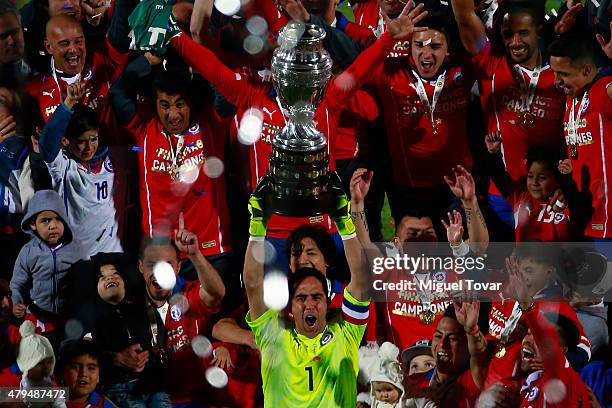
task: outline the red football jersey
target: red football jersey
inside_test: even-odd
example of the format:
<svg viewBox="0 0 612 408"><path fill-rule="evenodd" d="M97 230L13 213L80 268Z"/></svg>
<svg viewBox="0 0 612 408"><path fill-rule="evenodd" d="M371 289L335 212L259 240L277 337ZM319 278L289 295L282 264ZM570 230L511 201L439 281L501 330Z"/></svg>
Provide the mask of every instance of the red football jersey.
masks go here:
<svg viewBox="0 0 612 408"><path fill-rule="evenodd" d="M459 165L470 168L472 164L471 154L468 147L467 128L467 118L471 89L474 79L472 72L459 66L448 67L445 72L444 85L435 109L433 124L428 110L419 97L417 90L418 79L405 59L386 59L383 64L373 60L360 60L371 68L370 83L378 87L380 95L386 95L382 100L390 154L393 171L393 182L395 186L417 188L438 186L444 183L443 177L449 174L452 167ZM427 97L431 102L435 87L428 81L423 81Z"/></svg>
<svg viewBox="0 0 612 408"><path fill-rule="evenodd" d="M272 141L276 134L285 124L285 119L275 97L270 94L271 88L269 82L254 83L249 76L234 72L221 63L211 51L198 45L185 35L181 35L172 39L172 45L184 60L213 84L216 88L227 100L239 109L232 128L233 140L239 139L238 129L243 116L253 108L260 111L262 122L260 136L249 148L249 160L251 168L251 190L255 187L258 180L268 172L269 156L272 150ZM323 100L316 110L313 119L316 126L326 137L331 170L335 169L335 153L334 149L339 115L344 108L352 112L361 113L373 103L373 99L358 89L368 71L367 65L354 63L348 70L354 83L343 82L337 76L328 83ZM293 229L304 224L320 224L332 231L336 229L327 215L307 218L291 218L274 215L269 221L267 228L268 237L286 238ZM367 49L358 60L364 56L371 59L381 58L390 45L389 38L384 47L382 42Z"/></svg>
<svg viewBox="0 0 612 408"><path fill-rule="evenodd" d="M612 142L607 140L612 134L612 102L608 96L607 89L612 83L612 76L604 76L595 81L582 97L572 99L567 97L564 124L564 133L568 149L568 155L572 160L573 171L572 175L577 184L580 191L591 196L591 204L594 211L591 220L587 223L584 233L587 237L598 238L612 238L612 203L610 199L609 183L612 182L612 168L609 163L612 153Z"/></svg>
<svg viewBox="0 0 612 408"><path fill-rule="evenodd" d="M565 207L562 212L556 212L551 209L547 210L549 206L548 202L534 199L529 192L522 189L515 189L508 200L512 206L514 211L515 227L515 242L532 241L555 242L569 242L573 241L574 235L572 231L569 215L569 208ZM520 181L522 187L525 183Z"/></svg>
<svg viewBox="0 0 612 408"><path fill-rule="evenodd" d="M128 54L118 53L106 38L104 43L93 44L87 48L87 60L81 74L80 82L85 84L85 95L82 102L95 110L98 114L100 125L99 132L105 144L109 144L120 139L115 135L120 128L116 121L108 100L108 91L112 83L121 73L127 61ZM38 74L29 79L25 87L26 92L35 100L45 123L47 123L57 107L65 98L68 83L52 72L48 74Z"/></svg>
<svg viewBox="0 0 612 408"><path fill-rule="evenodd" d="M203 389L204 377L204 364L202 359L196 355L190 343L196 335L206 335L211 317L216 311L208 307L199 296L200 281L185 281L179 278L173 292L179 293L184 297L182 302L165 306L168 308L165 318L166 339L165 346L172 353L165 374L165 383L174 403L188 402L195 393Z"/></svg>
<svg viewBox="0 0 612 408"><path fill-rule="evenodd" d="M541 309L537 306L524 314L528 326L533 334L537 346L540 351L545 369L530 373L521 389L521 402L520 407L544 408L567 407L591 407L588 390L578 373L574 371L564 356L558 341L558 335L555 329L546 319L539 315Z"/></svg>
<svg viewBox="0 0 612 408"><path fill-rule="evenodd" d="M178 226L179 214L183 211L186 229L197 235L202 254L206 256L215 255L229 251L231 247L229 217L224 174L218 160L223 161L224 155L224 131L218 127L221 121L212 115L203 120L197 121L182 135L168 134L154 112L141 107L132 121L128 126L136 139L140 171L140 199L142 211L142 232L149 237L160 235L173 237L174 231Z"/></svg>
<svg viewBox="0 0 612 408"><path fill-rule="evenodd" d="M491 45L487 45L473 60L477 66L481 96L481 102L487 126L487 133L501 131L503 152L506 168L512 179L517 180L526 173L525 158L529 147L542 144L562 146L563 140L561 136L564 94L554 86L554 74L549 65L545 64L537 70L531 71L524 68L519 68L522 76L521 80L515 67L510 63L505 55L497 55L492 52ZM528 94L528 86L534 74L537 79L537 85L534 89L529 111L533 116L534 121L532 126L522 126L519 113L524 104L524 95Z"/></svg>

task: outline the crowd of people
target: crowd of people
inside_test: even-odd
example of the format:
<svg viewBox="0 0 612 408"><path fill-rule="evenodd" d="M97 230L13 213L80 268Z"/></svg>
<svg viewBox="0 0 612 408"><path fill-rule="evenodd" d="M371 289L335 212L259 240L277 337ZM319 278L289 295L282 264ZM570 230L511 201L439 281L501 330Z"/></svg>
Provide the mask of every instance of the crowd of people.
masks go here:
<svg viewBox="0 0 612 408"><path fill-rule="evenodd" d="M348 0L149 0L0 0L0 371L0 406L105 407L372 407L612 407L612 367L607 304L612 288L612 202L607 180L612 179L612 91L612 5L611 1L477 0ZM312 123L325 137L330 174L325 189L335 200L325 213L296 218L274 213L269 202L276 178L268 173L274 140L289 118L272 77L271 60L280 38L300 30L324 31L323 46L333 60L332 76L312 111ZM424 263L410 272L386 260L451 259L451 266ZM394 227L393 237L382 237L389 217ZM466 279L490 290L465 290ZM465 266L481 262L482 270L465 272ZM36 390L65 390L65 394L39 394Z"/></svg>

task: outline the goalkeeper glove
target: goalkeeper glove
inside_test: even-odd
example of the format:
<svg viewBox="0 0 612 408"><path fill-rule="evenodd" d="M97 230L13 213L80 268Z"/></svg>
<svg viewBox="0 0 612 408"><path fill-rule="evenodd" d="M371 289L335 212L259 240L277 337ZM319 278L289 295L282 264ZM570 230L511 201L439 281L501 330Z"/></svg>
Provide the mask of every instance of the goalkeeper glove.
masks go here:
<svg viewBox="0 0 612 408"><path fill-rule="evenodd" d="M350 214L350 202L344 190L340 179L336 172L332 172L330 175L330 184L332 192L336 194L336 203L330 215L335 223L342 239L345 240L353 238L356 236L356 229Z"/></svg>
<svg viewBox="0 0 612 408"><path fill-rule="evenodd" d="M266 235L266 227L268 220L263 208L265 195L269 188L269 177L266 175L261 178L252 194L251 195L248 202L248 208L250 215L250 220L249 233L252 238L259 238L263 239Z"/></svg>

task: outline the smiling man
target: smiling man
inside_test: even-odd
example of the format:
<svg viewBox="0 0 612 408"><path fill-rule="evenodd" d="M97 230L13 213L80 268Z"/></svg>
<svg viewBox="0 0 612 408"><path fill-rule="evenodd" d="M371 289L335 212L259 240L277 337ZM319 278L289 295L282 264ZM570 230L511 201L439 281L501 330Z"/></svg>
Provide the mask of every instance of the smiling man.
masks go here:
<svg viewBox="0 0 612 408"><path fill-rule="evenodd" d="M444 182L444 176L450 174L453 167L460 165L469 169L473 164L468 146L467 127L467 113L474 76L469 69L449 63L451 43L445 21L437 17L428 17L417 24L426 30L414 32L411 43L411 58L387 58L383 61L363 60L370 68L369 83L377 87L380 94L387 96L382 99L392 169L393 193L389 197L392 213L397 221L406 210L422 205L429 207L432 214L444 214L454 197Z"/></svg>
<svg viewBox="0 0 612 408"><path fill-rule="evenodd" d="M612 131L612 69L604 67L604 63L598 55L599 49L589 36L565 35L553 43L550 47L552 69L555 73L556 83L567 95L565 107L564 134L573 169L572 176L584 196L589 198L594 212L584 231L585 236L598 240L612 238L612 204L609 198L609 185L612 175L612 169L606 160L612 155L611 143L605 143Z"/></svg>

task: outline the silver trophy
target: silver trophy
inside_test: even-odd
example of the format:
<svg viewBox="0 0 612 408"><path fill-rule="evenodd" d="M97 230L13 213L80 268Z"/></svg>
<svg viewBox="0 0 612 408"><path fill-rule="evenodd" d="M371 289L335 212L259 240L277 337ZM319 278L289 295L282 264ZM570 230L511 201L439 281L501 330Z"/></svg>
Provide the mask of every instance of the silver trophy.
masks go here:
<svg viewBox="0 0 612 408"><path fill-rule="evenodd" d="M277 47L274 51L272 59L272 78L279 102L287 123L275 136L269 167L270 189L266 197L266 208L277 214L299 217L328 213L335 201L330 186L329 161L326 136L316 128L312 120L316 109L321 102L327 83L331 76L332 61L327 51L323 48L324 30L314 25L291 21L280 33Z"/></svg>

